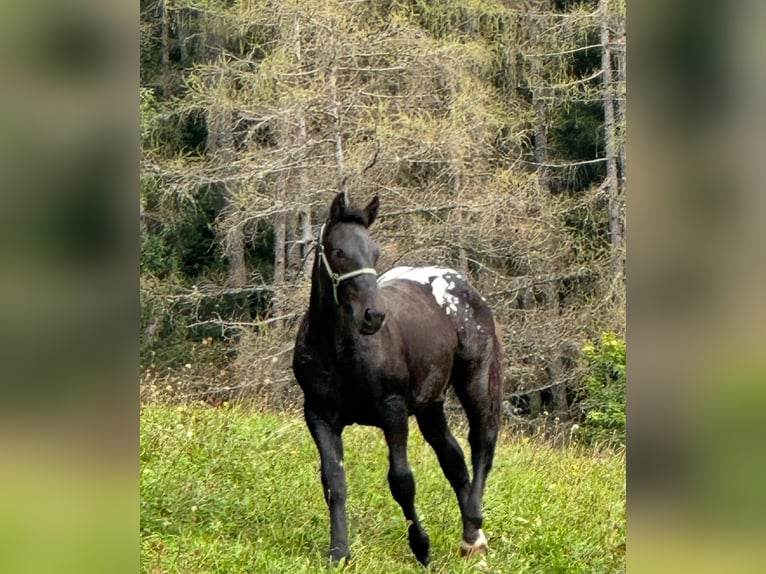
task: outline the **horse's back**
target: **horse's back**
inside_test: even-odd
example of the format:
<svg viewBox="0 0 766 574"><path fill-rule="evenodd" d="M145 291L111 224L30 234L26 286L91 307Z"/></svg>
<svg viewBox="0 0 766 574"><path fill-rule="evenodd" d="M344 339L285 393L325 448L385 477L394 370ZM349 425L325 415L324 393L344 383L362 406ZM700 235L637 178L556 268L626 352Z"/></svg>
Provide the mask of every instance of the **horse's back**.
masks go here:
<svg viewBox="0 0 766 574"><path fill-rule="evenodd" d="M449 268L433 267L397 267L381 275L377 282L385 298L388 315L401 324L400 330L405 338L418 340L425 337L437 344L446 344L452 347L453 356L459 359L473 360L485 354L494 335L494 321L491 310L486 302L481 296L459 272Z"/></svg>

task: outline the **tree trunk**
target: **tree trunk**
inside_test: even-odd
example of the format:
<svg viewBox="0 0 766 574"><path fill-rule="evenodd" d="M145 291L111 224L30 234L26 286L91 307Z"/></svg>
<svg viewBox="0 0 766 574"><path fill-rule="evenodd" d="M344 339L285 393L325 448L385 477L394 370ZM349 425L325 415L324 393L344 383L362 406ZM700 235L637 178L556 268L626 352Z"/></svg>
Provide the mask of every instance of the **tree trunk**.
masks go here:
<svg viewBox="0 0 766 574"><path fill-rule="evenodd" d="M615 52L617 67L617 84L616 97L617 107L616 111L617 131L619 135L619 183L622 193L625 193L627 169L626 142L626 98L627 94L626 87L626 39L623 18L619 18L619 35L618 48ZM625 222L623 219L623 234Z"/></svg>
<svg viewBox="0 0 766 574"><path fill-rule="evenodd" d="M276 204L277 212L274 218L274 273L273 282L276 287L285 281L286 257L287 221L286 213L284 210L284 201L287 193L288 177L281 177L276 184Z"/></svg>
<svg viewBox="0 0 766 574"><path fill-rule="evenodd" d="M562 415L567 415L569 407L567 397L567 386L566 382L571 370L568 366L571 362L571 358L567 352L568 344L562 344L556 351L555 355L551 361L548 368L551 384L551 412L556 412Z"/></svg>
<svg viewBox="0 0 766 574"><path fill-rule="evenodd" d="M617 170L618 151L614 103L614 84L612 76L608 0L600 0L601 25L602 63L603 95L605 146L607 174L605 183L608 196L608 214L611 242L618 249L622 247L624 240L624 235L622 223L622 206L619 180Z"/></svg>
<svg viewBox="0 0 766 574"><path fill-rule="evenodd" d="M462 171L460 165L460 161L456 153L453 153L453 157L450 162L452 179L452 189L454 200L457 204L460 204L460 196L462 180ZM468 270L468 260L466 251L462 240L459 238L458 249L458 264L459 270L465 277L469 277ZM463 229L463 219L462 208L456 209L457 229L459 230Z"/></svg>
<svg viewBox="0 0 766 574"><path fill-rule="evenodd" d="M224 244L224 252L228 261L228 273L226 286L230 288L239 288L244 287L247 283L247 272L243 248L245 241L241 217L235 217L229 218L234 225L227 231Z"/></svg>
<svg viewBox="0 0 766 574"><path fill-rule="evenodd" d="M311 249L313 240L313 236L311 226L311 214L310 209L305 207L299 209L298 220L301 239L301 246L300 253L302 265L301 271L306 278L310 277L314 261L314 254Z"/></svg>
<svg viewBox="0 0 766 574"><path fill-rule="evenodd" d="M243 215L234 191L229 188L229 184L225 184L224 199L226 203L222 211L225 215L222 232L223 236L222 243L225 257L228 263L226 286L232 288L240 288L247 284L247 272L245 260L245 241L243 225ZM223 108L217 108L208 112L207 121L208 134L207 143L207 155L214 161L223 165L226 173L234 158L233 139L233 124L230 110Z"/></svg>
<svg viewBox="0 0 766 574"><path fill-rule="evenodd" d="M179 50L179 54L180 64L182 67L186 66L188 55L186 45L186 26L185 17L188 17L188 10L184 10L176 13L175 23L177 32L177 39Z"/></svg>
<svg viewBox="0 0 766 574"><path fill-rule="evenodd" d="M160 13L161 57L161 61L162 77L161 81L165 96L169 96L170 88L169 55L170 48L169 45L169 25L167 9L167 0L162 0L157 7Z"/></svg>
<svg viewBox="0 0 766 574"><path fill-rule="evenodd" d="M311 208L306 206L302 206L297 210L299 247L296 251L299 261L297 266L299 271L306 277L310 277L313 264L313 253L311 249L313 239L311 225ZM310 198L306 165L307 161L306 147L308 138L304 112L300 111L298 117L298 139L300 147L300 165L298 169L297 188L297 196L303 202L310 203Z"/></svg>
<svg viewBox="0 0 766 574"><path fill-rule="evenodd" d="M448 144L449 154L449 169L451 180L452 201L457 205L461 205L461 194L463 186L463 159L460 147L455 141ZM465 277L469 277L468 268L468 258L461 232L464 228L464 219L463 208L458 207L454 212L455 229L459 231L457 240L458 250L458 269ZM453 117L453 122L455 113L454 106L456 99L456 95L454 87L448 79L448 97L449 101L454 103L450 106L450 113Z"/></svg>
<svg viewBox="0 0 766 574"><path fill-rule="evenodd" d="M310 251L312 242L311 215L310 207L300 206L297 213L296 248L292 250L294 262L291 262L291 267L295 269L296 273L301 273L306 277L310 277L313 261L313 256ZM297 139L298 151L297 183L296 197L301 203L305 202L310 205L310 197L307 170L306 166L308 161L307 152L308 137L305 112L302 105L297 112ZM301 69L303 61L302 46L300 32L300 23L297 13L294 18L294 55L296 63L296 69Z"/></svg>
<svg viewBox="0 0 766 574"><path fill-rule="evenodd" d="M546 193L551 193L551 187L548 148L548 110L546 80L543 67L539 59L541 57L536 55L530 58L530 76L529 80L531 85L532 103L535 114L535 148L534 155L540 189ZM542 24L542 12L547 6L546 0L538 0L531 3L531 10L528 18L530 45L534 47L539 45L539 49L532 49L539 54L546 52L541 41L545 36L545 30Z"/></svg>
<svg viewBox="0 0 766 574"><path fill-rule="evenodd" d="M335 132L334 137L334 151L336 167L336 172L337 188L339 192L345 192L346 188L342 138L342 124L337 92L337 68L334 60L330 68L328 80L331 112L334 123Z"/></svg>
<svg viewBox="0 0 766 574"><path fill-rule="evenodd" d="M535 161L537 164L537 172L539 184L542 191L546 193L551 193L550 177L550 173L548 165L549 158L548 153L547 122L547 104L539 92L533 96L534 100L534 107L536 115L535 134ZM542 87L538 90L542 91Z"/></svg>

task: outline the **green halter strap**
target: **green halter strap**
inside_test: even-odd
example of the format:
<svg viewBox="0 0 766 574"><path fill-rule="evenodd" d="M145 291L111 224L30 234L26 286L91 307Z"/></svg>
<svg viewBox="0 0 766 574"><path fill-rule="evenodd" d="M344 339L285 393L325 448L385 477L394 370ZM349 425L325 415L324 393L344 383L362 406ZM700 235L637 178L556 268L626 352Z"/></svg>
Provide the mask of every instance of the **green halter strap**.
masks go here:
<svg viewBox="0 0 766 574"><path fill-rule="evenodd" d="M332 284L334 300L337 306L339 304L337 294L337 287L341 282L363 274L369 274L377 276L377 271L373 268L367 267L358 269L344 274L340 274L333 272L325 253L323 244L325 225L323 225L320 231L318 246L320 257L329 276Z"/></svg>

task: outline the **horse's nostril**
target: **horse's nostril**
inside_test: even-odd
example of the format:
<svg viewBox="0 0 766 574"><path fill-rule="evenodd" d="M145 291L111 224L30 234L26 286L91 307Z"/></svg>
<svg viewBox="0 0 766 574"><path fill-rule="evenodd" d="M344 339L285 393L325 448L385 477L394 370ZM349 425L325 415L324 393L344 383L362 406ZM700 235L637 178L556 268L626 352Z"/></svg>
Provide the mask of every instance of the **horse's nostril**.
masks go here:
<svg viewBox="0 0 766 574"><path fill-rule="evenodd" d="M385 317L384 313L377 312L370 309L366 309L365 312L364 317L367 322L381 322Z"/></svg>
<svg viewBox="0 0 766 574"><path fill-rule="evenodd" d="M366 309L364 313L364 329L370 333L375 332L382 327L383 323L385 319L385 313L374 311L370 309Z"/></svg>

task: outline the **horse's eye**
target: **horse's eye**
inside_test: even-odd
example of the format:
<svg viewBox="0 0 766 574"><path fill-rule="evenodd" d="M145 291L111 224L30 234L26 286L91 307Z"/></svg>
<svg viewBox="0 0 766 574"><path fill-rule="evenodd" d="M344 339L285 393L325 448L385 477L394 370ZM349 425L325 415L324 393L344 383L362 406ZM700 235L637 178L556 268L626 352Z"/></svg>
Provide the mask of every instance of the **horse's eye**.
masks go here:
<svg viewBox="0 0 766 574"><path fill-rule="evenodd" d="M345 258L345 254L343 250L341 249L336 249L335 252L335 256L340 259Z"/></svg>

